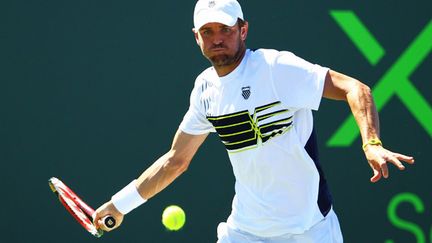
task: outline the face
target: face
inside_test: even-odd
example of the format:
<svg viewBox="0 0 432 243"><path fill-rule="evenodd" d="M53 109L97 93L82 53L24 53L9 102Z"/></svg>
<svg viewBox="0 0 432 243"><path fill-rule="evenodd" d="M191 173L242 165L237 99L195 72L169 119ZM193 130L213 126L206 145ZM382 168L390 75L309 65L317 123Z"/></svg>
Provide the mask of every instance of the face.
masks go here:
<svg viewBox="0 0 432 243"><path fill-rule="evenodd" d="M233 26L227 26L220 23L208 23L200 28L198 32L194 31L197 43L200 47L203 54L212 64L216 68L220 68L234 66L240 62L246 48L245 43L248 28L247 23L241 29L237 24Z"/></svg>

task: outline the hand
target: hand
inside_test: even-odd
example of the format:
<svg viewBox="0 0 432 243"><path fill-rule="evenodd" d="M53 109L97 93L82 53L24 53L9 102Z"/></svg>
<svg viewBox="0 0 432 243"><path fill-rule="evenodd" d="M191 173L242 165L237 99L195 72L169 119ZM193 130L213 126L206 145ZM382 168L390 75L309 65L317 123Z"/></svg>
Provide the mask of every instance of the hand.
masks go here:
<svg viewBox="0 0 432 243"><path fill-rule="evenodd" d="M113 202L109 201L98 208L93 216L93 223L99 230L99 228L105 231L110 231L119 227L123 221L124 215L118 211L112 203ZM102 220L105 216L107 216L110 215L115 219L116 223L114 227L112 228L107 228L104 224Z"/></svg>
<svg viewBox="0 0 432 243"><path fill-rule="evenodd" d="M370 166L373 171L373 175L370 180L370 181L374 183L380 180L381 177L388 178L389 174L387 164L388 161L393 164L400 170L404 170L405 166L400 162L403 161L409 164L414 164L414 157L408 156L390 151L379 145L367 145L364 151L367 159Z"/></svg>

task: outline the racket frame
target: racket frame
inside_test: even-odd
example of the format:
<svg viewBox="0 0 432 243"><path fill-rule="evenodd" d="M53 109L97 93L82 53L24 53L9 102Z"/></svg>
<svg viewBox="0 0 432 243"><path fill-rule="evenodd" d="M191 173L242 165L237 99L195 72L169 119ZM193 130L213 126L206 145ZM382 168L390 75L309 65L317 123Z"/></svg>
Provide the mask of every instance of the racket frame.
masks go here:
<svg viewBox="0 0 432 243"><path fill-rule="evenodd" d="M60 180L54 177L49 179L49 185L52 191L57 195L59 200L69 213L74 217L76 221L90 233L94 236L98 238L103 235L103 230L96 228L93 223L93 219L92 215L94 214L95 210L89 206L79 197L66 185ZM105 223L107 220L104 220Z"/></svg>

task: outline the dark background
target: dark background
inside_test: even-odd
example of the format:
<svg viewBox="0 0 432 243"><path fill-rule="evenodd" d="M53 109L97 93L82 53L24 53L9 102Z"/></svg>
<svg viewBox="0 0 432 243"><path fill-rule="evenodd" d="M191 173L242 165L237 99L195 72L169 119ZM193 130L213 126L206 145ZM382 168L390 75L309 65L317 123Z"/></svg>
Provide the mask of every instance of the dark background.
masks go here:
<svg viewBox="0 0 432 243"><path fill-rule="evenodd" d="M128 215L121 228L97 240L88 234L67 214L49 189L47 181L52 176L59 177L91 205L96 208L133 179L169 148L172 137L188 106L189 94L195 78L209 63L202 57L191 32L194 1L129 1L93 0L61 1L16 1L0 2L0 159L2 196L0 201L2 242L200 242L216 242L216 225L226 219L230 212L234 179L226 152L215 135L210 135L194 159L188 171L165 190ZM327 147L326 143L350 113L344 102L323 101L315 117L321 151L321 159L335 199L334 206L340 220L346 242L423 242L421 236L431 243L432 207L430 164L431 137L395 95L380 113L382 139L386 147L415 156L417 165L409 167L402 173L391 167L391 177L376 184L369 183L371 172L362 152L360 138L348 147ZM306 59L356 77L372 87L432 18L432 4L431 0L399 1L350 1L342 0L320 1L289 0L260 1L244 0L240 2L250 26L247 46L289 50ZM330 10L353 10L387 52L377 66L371 66L329 14ZM393 197L406 191L418 196L424 208L417 213L412 203L402 202L398 207L398 216L418 229L417 237L409 230L396 227L387 214L387 207ZM410 79L427 101L432 103L432 55L428 55ZM170 204L180 205L187 212L186 226L179 232L167 232L161 223L161 212Z"/></svg>

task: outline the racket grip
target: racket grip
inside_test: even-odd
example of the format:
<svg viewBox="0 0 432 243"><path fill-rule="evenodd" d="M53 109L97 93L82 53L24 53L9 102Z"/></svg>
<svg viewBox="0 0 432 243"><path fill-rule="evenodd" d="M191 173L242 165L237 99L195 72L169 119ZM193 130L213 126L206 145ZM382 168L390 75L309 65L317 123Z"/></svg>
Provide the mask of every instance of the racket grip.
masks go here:
<svg viewBox="0 0 432 243"><path fill-rule="evenodd" d="M105 216L102 220L102 221L107 228L112 228L116 225L116 221L113 216L107 215L109 216Z"/></svg>

